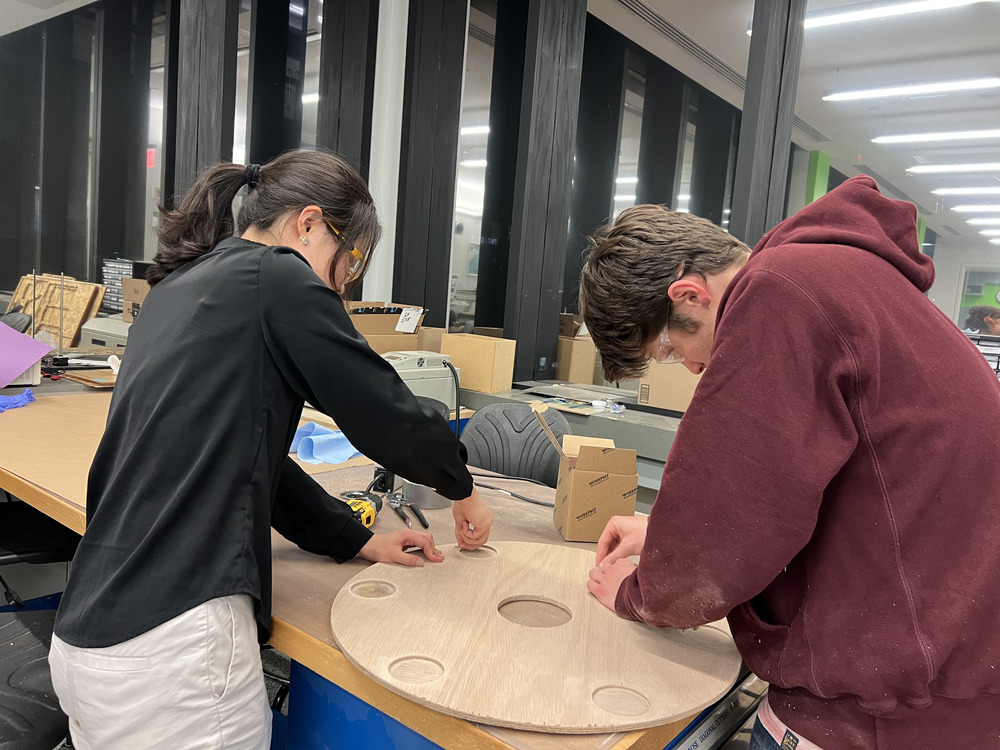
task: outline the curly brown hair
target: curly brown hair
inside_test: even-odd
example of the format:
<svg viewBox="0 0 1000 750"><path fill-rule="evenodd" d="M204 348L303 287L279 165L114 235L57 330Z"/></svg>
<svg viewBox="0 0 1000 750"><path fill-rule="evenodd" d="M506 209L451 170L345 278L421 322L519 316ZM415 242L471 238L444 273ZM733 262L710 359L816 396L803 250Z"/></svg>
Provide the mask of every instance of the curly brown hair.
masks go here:
<svg viewBox="0 0 1000 750"><path fill-rule="evenodd" d="M748 247L711 222L688 213L673 212L661 205L644 204L625 209L612 224L599 228L589 240L589 246L580 281L580 304L584 319L602 359L605 375L611 382L641 376L648 368L647 345L665 328L694 332L700 324L672 309L668 294L669 286L685 274L697 274L704 278L745 263L751 251Z"/></svg>
<svg viewBox="0 0 1000 750"><path fill-rule="evenodd" d="M161 218L158 235L158 250L145 277L152 287L170 273L211 250L221 241L251 227L263 230L271 228L290 211L316 205L340 232L341 243L331 262L331 274L342 256L356 247L363 250L365 257L362 273L345 286L345 298L360 283L372 252L382 233L373 199L363 178L341 157L326 151L297 150L284 153L262 166L245 167L237 164L221 163L206 169L187 192L176 210L160 209ZM249 187L234 225L232 203L245 184Z"/></svg>

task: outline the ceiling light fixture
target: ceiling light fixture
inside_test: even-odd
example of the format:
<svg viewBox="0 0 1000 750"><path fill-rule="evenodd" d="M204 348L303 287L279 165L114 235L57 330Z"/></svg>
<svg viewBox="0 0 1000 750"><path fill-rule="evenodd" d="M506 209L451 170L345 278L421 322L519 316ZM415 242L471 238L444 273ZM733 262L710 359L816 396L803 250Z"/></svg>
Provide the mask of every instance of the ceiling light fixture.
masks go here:
<svg viewBox="0 0 1000 750"><path fill-rule="evenodd" d="M846 101L879 98L898 97L994 88L1000 87L1000 78L993 77L954 81L945 81L934 83L929 83L838 92L821 97L823 101Z"/></svg>
<svg viewBox="0 0 1000 750"><path fill-rule="evenodd" d="M313 92L311 93L307 93L302 95L301 99L303 104L319 103L318 102L320 98L318 92Z"/></svg>
<svg viewBox="0 0 1000 750"><path fill-rule="evenodd" d="M931 142L962 140L1000 139L1000 129L992 129L988 130L979 130L944 132L903 134L880 136L872 139L873 143L887 144Z"/></svg>
<svg viewBox="0 0 1000 750"><path fill-rule="evenodd" d="M1000 229L989 229L980 231L980 234L986 236L1000 236Z"/></svg>
<svg viewBox="0 0 1000 750"><path fill-rule="evenodd" d="M990 244L995 244L1000 245L1000 238L995 238L997 239L992 239L990 240Z"/></svg>
<svg viewBox="0 0 1000 750"><path fill-rule="evenodd" d="M968 224L976 226L1000 226L1000 218L972 218L967 221Z"/></svg>
<svg viewBox="0 0 1000 750"><path fill-rule="evenodd" d="M988 204L970 205L959 205L952 208L953 211L967 213L984 213L1000 212L1000 204Z"/></svg>
<svg viewBox="0 0 1000 750"><path fill-rule="evenodd" d="M467 159L459 162L460 166L470 167L477 168L485 168L487 165L487 159Z"/></svg>
<svg viewBox="0 0 1000 750"><path fill-rule="evenodd" d="M913 174L933 174L954 173L977 172L996 172L1000 173L1000 162L995 163L977 163L955 164L937 164L919 165L907 168L906 171Z"/></svg>
<svg viewBox="0 0 1000 750"><path fill-rule="evenodd" d="M490 129L488 125L478 125L476 126L465 126L460 129L460 133L462 136L485 135L489 133Z"/></svg>
<svg viewBox="0 0 1000 750"><path fill-rule="evenodd" d="M934 195L1000 195L1000 187L962 187L960 188L942 188L931 190Z"/></svg>
<svg viewBox="0 0 1000 750"><path fill-rule="evenodd" d="M861 21L865 21L917 13L923 13L956 8L994 0L916 0L918 1L880 5L858 10L814 15L805 19L804 27L808 29Z"/></svg>
<svg viewBox="0 0 1000 750"><path fill-rule="evenodd" d="M632 177L620 177L616 178L616 184L637 184L638 180L637 175Z"/></svg>

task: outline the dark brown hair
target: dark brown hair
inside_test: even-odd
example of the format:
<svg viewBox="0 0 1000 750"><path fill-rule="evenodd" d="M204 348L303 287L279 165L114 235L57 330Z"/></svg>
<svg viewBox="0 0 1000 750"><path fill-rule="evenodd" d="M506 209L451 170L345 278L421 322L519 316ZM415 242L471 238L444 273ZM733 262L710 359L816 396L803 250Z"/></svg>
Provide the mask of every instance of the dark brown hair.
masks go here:
<svg viewBox="0 0 1000 750"><path fill-rule="evenodd" d="M971 307L968 312L968 316L963 327L978 332L982 332L985 327L985 318L988 317L995 319L1000 320L1000 308L990 306L983 305Z"/></svg>
<svg viewBox="0 0 1000 750"><path fill-rule="evenodd" d="M161 218L158 236L158 250L146 275L151 286L188 262L212 250L219 242L251 227L267 231L290 211L316 205L341 234L341 241L332 261L330 279L339 259L356 247L365 254L365 264L361 274L347 285L345 297L360 283L372 252L380 237L381 230L372 196L360 175L341 158L329 152L300 150L284 153L258 169L225 163L207 168L187 192L176 210L160 208ZM236 194L249 182L234 228L232 204Z"/></svg>
<svg viewBox="0 0 1000 750"><path fill-rule="evenodd" d="M673 212L663 206L646 204L625 209L612 224L599 228L589 240L588 256L581 273L580 303L586 324L601 355L606 378L613 381L641 376L649 366L645 348L665 327L693 332L700 326L697 322L672 310L668 294L669 286L685 274L697 274L704 278L747 261L750 249L716 225L692 214Z"/></svg>

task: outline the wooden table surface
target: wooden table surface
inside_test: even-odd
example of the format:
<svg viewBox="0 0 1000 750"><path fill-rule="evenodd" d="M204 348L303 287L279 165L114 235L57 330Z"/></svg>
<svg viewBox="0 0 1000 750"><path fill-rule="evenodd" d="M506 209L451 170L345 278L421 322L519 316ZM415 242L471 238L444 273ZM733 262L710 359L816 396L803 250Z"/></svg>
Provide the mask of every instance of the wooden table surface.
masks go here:
<svg viewBox="0 0 1000 750"><path fill-rule="evenodd" d="M648 730L602 735L554 735L478 725L434 711L391 692L357 670L336 647L330 623L330 606L340 588L368 563L359 559L342 564L304 551L272 531L273 593L271 644L295 660L448 750L477 750L513 748L520 750L644 750L663 747L689 723L686 719ZM0 486L81 534L84 528L87 472L104 428L110 393L81 393L38 397L37 403L0 414ZM480 490L496 516L490 539L501 541L529 541L594 549L594 544L564 542L552 524L551 509L519 500L492 490ZM374 469L369 465L336 469L312 476L330 492L366 488ZM454 526L450 509L424 511L438 544L454 543ZM517 493L552 502L554 490L511 480L477 478L481 482L512 487ZM402 528L402 521L389 509L382 509L373 530L383 532Z"/></svg>

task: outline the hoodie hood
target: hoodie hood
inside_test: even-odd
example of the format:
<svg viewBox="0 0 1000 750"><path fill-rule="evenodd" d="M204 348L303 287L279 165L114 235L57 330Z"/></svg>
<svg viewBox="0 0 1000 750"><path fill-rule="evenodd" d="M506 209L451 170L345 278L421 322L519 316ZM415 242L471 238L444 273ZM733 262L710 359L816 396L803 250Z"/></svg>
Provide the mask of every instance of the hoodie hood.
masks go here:
<svg viewBox="0 0 1000 750"><path fill-rule="evenodd" d="M759 241L753 251L754 255L780 245L797 244L850 246L876 255L888 262L923 293L932 286L935 274L932 259L920 252L917 233L917 211L912 203L889 199L881 194L875 181L868 176L860 175L850 179L779 224Z"/></svg>

